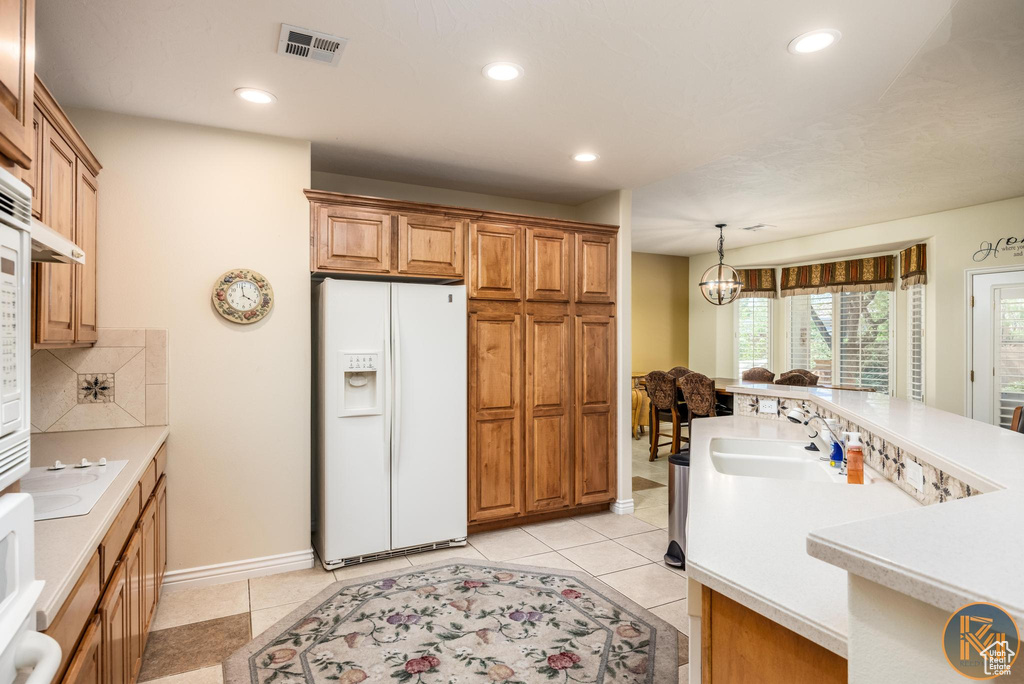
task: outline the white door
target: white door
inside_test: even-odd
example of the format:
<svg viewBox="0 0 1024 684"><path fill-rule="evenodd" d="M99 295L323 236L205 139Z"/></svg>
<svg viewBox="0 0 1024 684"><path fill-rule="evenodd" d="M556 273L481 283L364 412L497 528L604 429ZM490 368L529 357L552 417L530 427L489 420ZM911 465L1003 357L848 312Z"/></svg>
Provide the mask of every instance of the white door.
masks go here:
<svg viewBox="0 0 1024 684"><path fill-rule="evenodd" d="M329 562L386 551L391 548L390 489L391 484L389 383L390 339L389 303L391 285L387 283L327 280L320 285L318 354L319 378L319 425L317 467L317 528L314 539L323 560ZM374 372L350 367L363 365L378 354ZM370 392L380 386L381 392Z"/></svg>
<svg viewBox="0 0 1024 684"><path fill-rule="evenodd" d="M972 275L971 289L974 300L971 318L972 362L971 415L974 419L1009 428L1014 406L1024 405L1024 270Z"/></svg>
<svg viewBox="0 0 1024 684"><path fill-rule="evenodd" d="M392 342L394 357L392 444L392 546L397 549L465 537L467 522L467 334L465 286L446 286L419 284L392 284Z"/></svg>

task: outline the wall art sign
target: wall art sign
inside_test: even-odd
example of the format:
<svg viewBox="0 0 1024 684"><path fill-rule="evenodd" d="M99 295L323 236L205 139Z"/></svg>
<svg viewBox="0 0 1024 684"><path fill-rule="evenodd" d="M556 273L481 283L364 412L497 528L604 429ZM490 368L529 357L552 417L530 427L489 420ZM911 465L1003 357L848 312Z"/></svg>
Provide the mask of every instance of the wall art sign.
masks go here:
<svg viewBox="0 0 1024 684"><path fill-rule="evenodd" d="M1024 257L1024 237L1019 237L1010 236L1000 238L994 242L983 240L973 256L973 260L977 262L986 261L989 257L998 258L1001 256L1014 257Z"/></svg>

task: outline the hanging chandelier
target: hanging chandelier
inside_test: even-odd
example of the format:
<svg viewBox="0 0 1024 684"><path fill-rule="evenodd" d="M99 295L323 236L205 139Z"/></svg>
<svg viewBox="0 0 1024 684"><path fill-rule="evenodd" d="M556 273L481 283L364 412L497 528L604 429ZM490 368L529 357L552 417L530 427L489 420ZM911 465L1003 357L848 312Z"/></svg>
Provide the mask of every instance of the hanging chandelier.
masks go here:
<svg viewBox="0 0 1024 684"><path fill-rule="evenodd" d="M718 242L718 249L719 263L709 268L705 271L699 284L701 292L707 301L716 306L728 304L736 299L742 288L736 269L724 263L724 237L723 230L726 224L717 224L720 234Z"/></svg>

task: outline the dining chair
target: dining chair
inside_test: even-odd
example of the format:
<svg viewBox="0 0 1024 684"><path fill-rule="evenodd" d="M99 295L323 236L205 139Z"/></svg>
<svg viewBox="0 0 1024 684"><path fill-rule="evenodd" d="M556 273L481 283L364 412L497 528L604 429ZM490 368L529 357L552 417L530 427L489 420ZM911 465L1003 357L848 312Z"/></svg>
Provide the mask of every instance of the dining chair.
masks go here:
<svg viewBox="0 0 1024 684"><path fill-rule="evenodd" d="M1016 432L1024 433L1024 406L1018 406L1014 408L1011 421L1010 429Z"/></svg>
<svg viewBox="0 0 1024 684"><path fill-rule="evenodd" d="M677 376L665 371L650 371L644 380L647 393L650 398L650 452L649 461L657 460L659 449L664 446L670 446L672 453L678 452L680 442L681 414L676 383ZM671 436L668 442L660 442L661 434L661 424L666 414L671 424Z"/></svg>
<svg viewBox="0 0 1024 684"><path fill-rule="evenodd" d="M775 384L795 386L816 386L819 378L817 375L805 369L794 369L783 373L775 380Z"/></svg>
<svg viewBox="0 0 1024 684"><path fill-rule="evenodd" d="M713 417L718 416L716 406L717 400L714 379L699 373L693 372L681 378L679 382L687 408L687 423L692 426L693 420L702 417Z"/></svg>
<svg viewBox="0 0 1024 684"><path fill-rule="evenodd" d="M741 376L741 380L746 382L769 383L769 384L773 382L775 378L775 373L764 367L753 367L743 372Z"/></svg>

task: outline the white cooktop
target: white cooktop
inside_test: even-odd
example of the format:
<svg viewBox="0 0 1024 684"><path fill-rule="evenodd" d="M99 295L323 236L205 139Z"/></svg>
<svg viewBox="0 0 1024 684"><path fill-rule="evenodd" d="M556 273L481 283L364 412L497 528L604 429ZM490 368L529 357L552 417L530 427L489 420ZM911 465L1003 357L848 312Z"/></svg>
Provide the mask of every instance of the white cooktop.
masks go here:
<svg viewBox="0 0 1024 684"><path fill-rule="evenodd" d="M87 515L126 464L127 460L109 461L106 465L93 465L83 468L71 464L60 470L51 470L45 467L33 467L20 481L21 491L32 495L34 506L34 517L36 521Z"/></svg>

